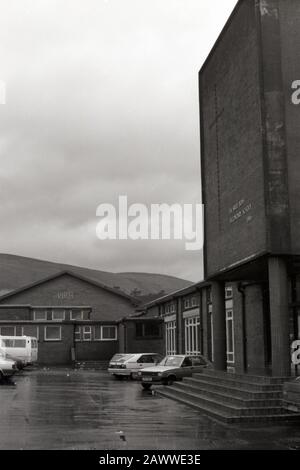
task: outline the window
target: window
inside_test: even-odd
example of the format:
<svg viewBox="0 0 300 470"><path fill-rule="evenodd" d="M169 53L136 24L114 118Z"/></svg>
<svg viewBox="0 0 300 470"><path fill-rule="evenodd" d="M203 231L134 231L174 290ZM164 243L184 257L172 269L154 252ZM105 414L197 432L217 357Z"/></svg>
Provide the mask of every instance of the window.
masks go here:
<svg viewBox="0 0 300 470"><path fill-rule="evenodd" d="M75 328L74 335L75 342L81 341L81 328L80 326L76 326Z"/></svg>
<svg viewBox="0 0 300 470"><path fill-rule="evenodd" d="M102 326L101 329L101 340L104 341L113 340L117 340L117 330L116 326Z"/></svg>
<svg viewBox="0 0 300 470"><path fill-rule="evenodd" d="M187 358L186 357L182 363L181 367L192 367L193 364L192 363L191 359Z"/></svg>
<svg viewBox="0 0 300 470"><path fill-rule="evenodd" d="M65 320L65 310L52 310L52 320L59 321Z"/></svg>
<svg viewBox="0 0 300 470"><path fill-rule="evenodd" d="M228 299L232 298L233 296L233 290L231 286L230 287L226 287L225 290L225 298Z"/></svg>
<svg viewBox="0 0 300 470"><path fill-rule="evenodd" d="M14 342L14 347L17 348L26 348L26 339L22 340L24 339L15 339Z"/></svg>
<svg viewBox="0 0 300 470"><path fill-rule="evenodd" d="M186 318L185 321L185 354L188 355L195 355L200 353L199 329L200 323L200 317L194 317L190 318Z"/></svg>
<svg viewBox="0 0 300 470"><path fill-rule="evenodd" d="M191 302L192 302L192 306L194 307L198 305L197 298L196 297L192 297Z"/></svg>
<svg viewBox="0 0 300 470"><path fill-rule="evenodd" d="M44 337L45 341L60 341L61 339L61 326L45 326Z"/></svg>
<svg viewBox="0 0 300 470"><path fill-rule="evenodd" d="M1 336L14 336L16 335L15 326L4 326L0 328L0 332Z"/></svg>
<svg viewBox="0 0 300 470"><path fill-rule="evenodd" d="M226 313L226 333L227 353L227 362L230 363L234 363L235 360L234 355L234 333L233 314L233 310L227 310Z"/></svg>
<svg viewBox="0 0 300 470"><path fill-rule="evenodd" d="M184 305L185 309L186 309L190 308L190 299L185 299L184 301Z"/></svg>
<svg viewBox="0 0 300 470"><path fill-rule="evenodd" d="M39 321L46 321L47 319L47 315L45 310L34 310L33 315L34 320Z"/></svg>
<svg viewBox="0 0 300 470"><path fill-rule="evenodd" d="M71 310L70 313L70 320L89 320L89 310Z"/></svg>
<svg viewBox="0 0 300 470"><path fill-rule="evenodd" d="M89 310L82 310L81 312L82 320L89 320L90 312Z"/></svg>
<svg viewBox="0 0 300 470"><path fill-rule="evenodd" d="M170 309L171 313L175 313L175 306L173 303L171 306L171 311Z"/></svg>
<svg viewBox="0 0 300 470"><path fill-rule="evenodd" d="M176 321L165 322L165 334L166 336L165 340L166 344L166 354L168 355L172 355L176 354Z"/></svg>
<svg viewBox="0 0 300 470"><path fill-rule="evenodd" d="M29 336L39 339L39 327L34 325L26 325L22 327L22 336Z"/></svg>
<svg viewBox="0 0 300 470"><path fill-rule="evenodd" d="M146 321L148 322L142 322L136 323L136 336L137 338L148 337L159 337L160 335L160 325L156 322L150 322Z"/></svg>
<svg viewBox="0 0 300 470"><path fill-rule="evenodd" d="M83 331L83 341L91 341L92 337L92 327L90 326L84 326L82 327Z"/></svg>

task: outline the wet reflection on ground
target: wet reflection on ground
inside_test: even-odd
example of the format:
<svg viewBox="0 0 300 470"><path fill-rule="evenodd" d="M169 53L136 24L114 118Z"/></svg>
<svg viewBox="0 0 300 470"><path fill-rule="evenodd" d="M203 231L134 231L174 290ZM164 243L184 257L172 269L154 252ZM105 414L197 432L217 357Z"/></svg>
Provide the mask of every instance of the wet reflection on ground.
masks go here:
<svg viewBox="0 0 300 470"><path fill-rule="evenodd" d="M57 368L49 370L25 371L14 378L15 386L4 384L0 385L0 449L7 449L173 449L286 449L300 447L300 423L260 426L229 426L221 424L183 405L159 396L152 392L143 391L138 383L129 381L119 382L113 379L104 371L88 371Z"/></svg>

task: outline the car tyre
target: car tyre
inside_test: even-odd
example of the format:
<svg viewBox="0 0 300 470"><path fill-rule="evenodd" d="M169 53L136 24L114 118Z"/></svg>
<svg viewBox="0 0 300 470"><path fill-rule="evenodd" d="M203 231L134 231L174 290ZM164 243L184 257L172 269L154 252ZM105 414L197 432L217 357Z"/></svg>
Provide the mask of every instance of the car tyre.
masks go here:
<svg viewBox="0 0 300 470"><path fill-rule="evenodd" d="M165 379L164 378L163 385L167 386L171 386L174 382L176 380L174 376L171 376L169 377Z"/></svg>
<svg viewBox="0 0 300 470"><path fill-rule="evenodd" d="M151 384L147 384L143 383L141 384L144 390L150 390L151 386Z"/></svg>

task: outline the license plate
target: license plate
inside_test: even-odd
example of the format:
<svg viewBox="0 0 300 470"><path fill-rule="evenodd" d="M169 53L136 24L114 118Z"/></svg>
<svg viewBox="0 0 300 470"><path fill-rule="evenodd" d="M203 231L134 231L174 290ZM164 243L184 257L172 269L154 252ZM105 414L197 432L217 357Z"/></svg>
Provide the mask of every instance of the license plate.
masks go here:
<svg viewBox="0 0 300 470"><path fill-rule="evenodd" d="M143 381L146 382L152 382L152 377L143 377Z"/></svg>

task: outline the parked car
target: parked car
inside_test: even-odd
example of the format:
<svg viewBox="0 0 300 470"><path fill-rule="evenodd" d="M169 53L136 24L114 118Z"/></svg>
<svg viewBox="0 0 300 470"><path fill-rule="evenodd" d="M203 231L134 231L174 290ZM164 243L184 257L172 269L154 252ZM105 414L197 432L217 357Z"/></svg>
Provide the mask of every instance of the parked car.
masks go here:
<svg viewBox="0 0 300 470"><path fill-rule="evenodd" d="M183 377L191 376L193 373L202 372L204 368L212 367L212 364L202 355L195 356L177 355L170 356L166 356L157 366L142 369L138 373L138 378L141 382L141 384L144 389L149 389L153 385L161 384L166 385L171 385L175 381L182 380Z"/></svg>
<svg viewBox="0 0 300 470"><path fill-rule="evenodd" d="M155 353L137 353L135 354L115 354L109 363L108 372L116 378L121 380L125 377L130 378L137 378L137 374L139 370L145 368L153 366L157 364L162 360L162 355Z"/></svg>
<svg viewBox="0 0 300 470"><path fill-rule="evenodd" d="M6 378L8 378L14 375L17 371L18 370L16 362L12 360L8 359L7 359L1 355L0 356L0 381Z"/></svg>

